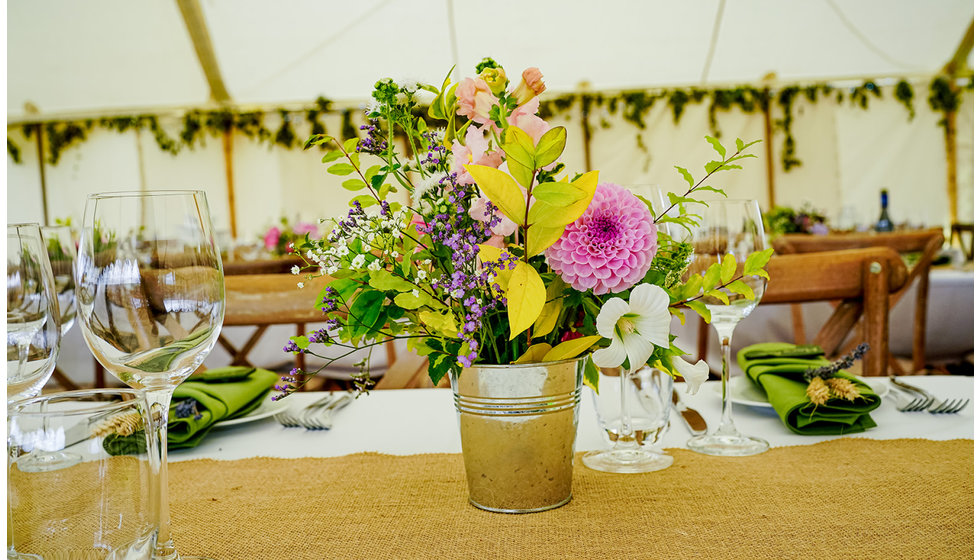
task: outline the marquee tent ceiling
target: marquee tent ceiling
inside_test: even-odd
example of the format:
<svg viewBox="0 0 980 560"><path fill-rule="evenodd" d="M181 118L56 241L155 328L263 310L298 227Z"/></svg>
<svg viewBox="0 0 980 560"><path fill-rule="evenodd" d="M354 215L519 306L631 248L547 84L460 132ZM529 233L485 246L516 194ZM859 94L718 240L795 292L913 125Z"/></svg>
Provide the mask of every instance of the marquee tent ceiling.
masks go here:
<svg viewBox="0 0 980 560"><path fill-rule="evenodd" d="M551 92L574 91L587 81L589 89L612 90L642 87L756 83L769 73L784 81L812 81L847 78L914 77L935 74L949 60L973 19L972 0L607 0L603 2L568 0L408 0L296 0L285 2L250 0L181 0L199 4L222 78L234 104L265 105L310 101L321 95L336 101L362 101L380 76L438 82L457 60L463 77L483 56L492 55L514 75L528 65L541 67ZM209 86L176 0L91 0L10 0L7 5L7 122L63 116L209 105Z"/></svg>

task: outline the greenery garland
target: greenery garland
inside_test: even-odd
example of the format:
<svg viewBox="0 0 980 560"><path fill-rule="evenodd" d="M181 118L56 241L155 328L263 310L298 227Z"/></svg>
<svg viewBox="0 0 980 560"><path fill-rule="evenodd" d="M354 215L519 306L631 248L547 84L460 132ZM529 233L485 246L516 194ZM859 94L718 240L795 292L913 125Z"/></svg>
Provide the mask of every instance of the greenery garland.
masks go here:
<svg viewBox="0 0 980 560"><path fill-rule="evenodd" d="M669 105L675 124L679 123L688 105L709 99L708 124L714 136L722 137L717 118L718 111L729 111L735 106L747 114L767 111L774 100L782 112L773 125L784 135L781 156L783 169L787 172L803 164L796 154L796 141L793 135L794 106L801 94L813 105L822 97L835 99L839 105L846 102L867 111L871 98L883 99L881 86L870 80L854 88L836 88L826 83L786 86L776 91L746 85L719 89L685 88L625 91L615 95L596 93L567 94L542 100L539 114L545 119L563 116L570 120L572 107L579 102L585 135L591 136L590 118L595 107L604 107L610 115L619 113L624 120L637 128L637 146L649 156L641 134L647 127L646 118L658 101L663 100ZM132 130L150 130L160 150L176 155L185 148L193 149L204 145L206 136L217 137L234 130L253 140L290 149L302 146L294 126L304 121L311 134L327 134L326 128L320 120L323 115L337 112L329 99L320 97L308 108L297 110L276 109L272 111L191 110L183 115L181 129L174 138L160 126L157 116L148 114L79 121L49 122L43 125L46 138L47 162L56 166L64 151L84 141L94 126L122 133ZM946 114L957 111L961 102L961 91L949 78L941 76L931 81L929 101L931 108L943 115L938 124L947 128ZM907 108L910 120L914 118L914 90L907 80L902 79L894 87L894 98ZM359 136L354 120L355 109L341 109L341 136L346 139ZM14 163L22 163L21 150L8 135L7 144L8 154ZM278 112L281 123L276 131L269 130L264 123L265 115ZM22 125L25 137L30 138L40 124L30 123ZM603 115L599 124L606 129L611 125ZM973 90L972 76L965 89Z"/></svg>

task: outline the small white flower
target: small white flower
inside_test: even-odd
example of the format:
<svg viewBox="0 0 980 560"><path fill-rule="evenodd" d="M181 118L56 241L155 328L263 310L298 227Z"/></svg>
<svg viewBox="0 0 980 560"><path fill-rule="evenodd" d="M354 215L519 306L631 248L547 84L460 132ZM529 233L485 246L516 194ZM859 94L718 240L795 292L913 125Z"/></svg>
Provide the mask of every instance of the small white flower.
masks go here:
<svg viewBox="0 0 980 560"><path fill-rule="evenodd" d="M413 296L418 297L420 296L420 291L417 289L413 289L411 293L412 293Z"/></svg>
<svg viewBox="0 0 980 560"><path fill-rule="evenodd" d="M339 257L343 257L349 253L349 248L345 245L338 245L334 250L334 254Z"/></svg>
<svg viewBox="0 0 980 560"><path fill-rule="evenodd" d="M709 372L708 364L704 361L700 360L695 364L691 364L679 356L672 356L671 361L673 366L684 378L687 388L687 393L693 395L697 393L702 383L708 378Z"/></svg>
<svg viewBox="0 0 980 560"><path fill-rule="evenodd" d="M326 271L328 275L332 275L336 273L339 269L339 267L335 265L330 265L332 266L327 267Z"/></svg>
<svg viewBox="0 0 980 560"><path fill-rule="evenodd" d="M291 269L291 273L294 275L298 275L300 272L300 268L298 265L294 265Z"/></svg>
<svg viewBox="0 0 980 560"><path fill-rule="evenodd" d="M392 259L396 259L399 258L400 254L396 251L392 251L391 254L390 253Z"/></svg>
<svg viewBox="0 0 980 560"><path fill-rule="evenodd" d="M301 289L305 287L305 286L304 282L298 282L297 285L297 287Z"/></svg>
<svg viewBox="0 0 980 560"><path fill-rule="evenodd" d="M375 271L382 269L380 260L375 260L373 261L367 265L368 270Z"/></svg>
<svg viewBox="0 0 980 560"><path fill-rule="evenodd" d="M351 267L355 269L363 268L366 260L364 255L362 254L354 257L351 262Z"/></svg>
<svg viewBox="0 0 980 560"><path fill-rule="evenodd" d="M664 348L669 348L669 337L670 315L668 310L669 296L661 287L650 284L640 284L633 289L628 303L620 298L612 298L603 305L596 319L596 329L600 335L611 340L610 346L593 352L593 362L600 367L620 367L628 357L631 373L643 367L653 352L654 345Z"/></svg>
<svg viewBox="0 0 980 560"><path fill-rule="evenodd" d="M425 270L419 269L417 272L416 280L417 282L421 282L425 280L427 276L427 274Z"/></svg>

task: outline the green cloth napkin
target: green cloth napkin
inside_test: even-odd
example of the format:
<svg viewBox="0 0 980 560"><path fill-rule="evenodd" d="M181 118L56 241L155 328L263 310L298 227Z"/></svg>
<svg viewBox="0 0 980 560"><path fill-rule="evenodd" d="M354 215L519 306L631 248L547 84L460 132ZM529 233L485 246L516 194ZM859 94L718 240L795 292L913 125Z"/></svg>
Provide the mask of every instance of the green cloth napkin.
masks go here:
<svg viewBox="0 0 980 560"><path fill-rule="evenodd" d="M880 405L881 400L868 385L846 372L838 372L836 376L852 380L862 397L852 402L841 399L833 399L818 407L811 403L806 394L807 383L802 374L809 369L826 365L831 363L822 356L795 357L770 355L802 348L789 343L762 343L743 348L737 355L738 364L750 379L765 392L769 401L786 426L793 432L803 435L837 435L861 432L876 426L869 413Z"/></svg>
<svg viewBox="0 0 980 560"><path fill-rule="evenodd" d="M272 387L279 379L279 374L263 369L234 366L209 370L190 377L175 389L168 419L168 450L195 447L209 433L216 422L237 418L246 415L261 405ZM115 455L142 451L145 447L145 436L141 431L128 436L110 436L105 439L104 446L109 453ZM194 399L199 419L194 414L181 418L177 417L177 407L188 399Z"/></svg>

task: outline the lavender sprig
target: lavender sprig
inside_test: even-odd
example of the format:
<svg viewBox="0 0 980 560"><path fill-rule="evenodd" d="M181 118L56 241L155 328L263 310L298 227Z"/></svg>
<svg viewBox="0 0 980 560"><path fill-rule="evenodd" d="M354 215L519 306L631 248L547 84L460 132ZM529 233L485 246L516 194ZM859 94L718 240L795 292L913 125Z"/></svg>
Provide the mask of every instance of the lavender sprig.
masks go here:
<svg viewBox="0 0 980 560"><path fill-rule="evenodd" d="M862 343L853 350L853 351L834 362L828 365L817 368L811 368L804 372L803 376L805 381L810 382L816 377L824 379L829 379L835 376L837 372L852 367L857 360L860 360L871 347L866 343Z"/></svg>

